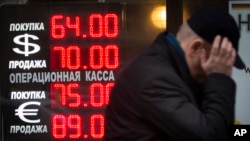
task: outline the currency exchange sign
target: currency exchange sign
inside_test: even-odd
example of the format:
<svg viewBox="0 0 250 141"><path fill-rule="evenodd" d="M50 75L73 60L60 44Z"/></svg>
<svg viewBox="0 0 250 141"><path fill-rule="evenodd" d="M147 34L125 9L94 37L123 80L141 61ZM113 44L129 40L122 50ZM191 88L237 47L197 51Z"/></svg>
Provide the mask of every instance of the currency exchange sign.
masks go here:
<svg viewBox="0 0 250 141"><path fill-rule="evenodd" d="M0 24L0 62L1 66L0 71L0 135L1 141L69 141L101 141L104 135L105 118L104 113L105 108L109 102L109 95L110 91L114 85L117 71L120 67L123 60L123 32L124 28L123 23L123 5L119 3L77 3L71 4L59 3L51 4L5 5L0 8L0 13L1 17Z"/></svg>

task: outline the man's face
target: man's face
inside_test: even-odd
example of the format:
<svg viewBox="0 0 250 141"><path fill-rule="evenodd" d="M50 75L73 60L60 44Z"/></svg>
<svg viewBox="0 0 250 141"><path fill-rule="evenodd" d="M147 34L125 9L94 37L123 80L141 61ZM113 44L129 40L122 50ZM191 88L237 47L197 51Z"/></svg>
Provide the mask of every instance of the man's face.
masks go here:
<svg viewBox="0 0 250 141"><path fill-rule="evenodd" d="M198 63L199 67L200 71L201 69L201 74L197 74L201 76L197 81L200 83L202 83L207 79L205 78L207 77L205 72L202 68L201 65L202 62L201 61L201 56L200 54L199 65ZM211 45L210 44L206 44L202 47L205 49L206 59L208 59L211 51Z"/></svg>
<svg viewBox="0 0 250 141"><path fill-rule="evenodd" d="M205 71L202 69L201 64L201 50L203 49L205 50L206 58L207 60L211 51L211 45L207 43L201 43L199 47L191 47L189 48L191 50L186 52L190 54L185 56L188 64L191 75L194 80L199 83L203 83L205 81L207 76L206 75Z"/></svg>

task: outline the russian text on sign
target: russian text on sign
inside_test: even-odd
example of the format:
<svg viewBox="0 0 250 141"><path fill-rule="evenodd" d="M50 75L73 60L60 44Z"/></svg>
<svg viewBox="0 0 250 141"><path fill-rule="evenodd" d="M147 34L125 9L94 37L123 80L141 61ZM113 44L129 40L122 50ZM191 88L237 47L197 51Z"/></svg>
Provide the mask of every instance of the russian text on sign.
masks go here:
<svg viewBox="0 0 250 141"><path fill-rule="evenodd" d="M9 61L9 69L22 69L24 70L28 69L26 70L32 69L36 69L47 68L46 61L47 60L24 60L24 61L22 60L20 61Z"/></svg>
<svg viewBox="0 0 250 141"><path fill-rule="evenodd" d="M11 84L17 83L15 84L22 83L41 83L43 84L53 82L70 82L81 81L81 75L80 71L69 71L65 72L38 72L30 73L32 72L24 73L11 73L9 77L9 80Z"/></svg>
<svg viewBox="0 0 250 141"><path fill-rule="evenodd" d="M9 31L38 31L45 30L44 25L44 23L42 22L38 23L40 22L35 22L37 23L12 23L11 22Z"/></svg>
<svg viewBox="0 0 250 141"><path fill-rule="evenodd" d="M46 99L45 91L14 91L12 92L11 93L11 100L26 100L41 99Z"/></svg>
<svg viewBox="0 0 250 141"><path fill-rule="evenodd" d="M113 71L109 71L105 70L106 71L85 71L85 81L113 81L115 80L114 76L114 72Z"/></svg>
<svg viewBox="0 0 250 141"><path fill-rule="evenodd" d="M25 134L41 134L48 133L48 130L47 125L11 125L10 129L10 133L13 134L20 134L18 133Z"/></svg>

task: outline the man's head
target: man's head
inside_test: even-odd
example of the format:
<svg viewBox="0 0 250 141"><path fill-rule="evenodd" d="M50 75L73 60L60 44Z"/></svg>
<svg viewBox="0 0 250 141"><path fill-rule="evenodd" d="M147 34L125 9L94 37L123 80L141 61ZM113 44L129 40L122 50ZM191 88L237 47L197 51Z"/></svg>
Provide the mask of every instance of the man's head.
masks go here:
<svg viewBox="0 0 250 141"><path fill-rule="evenodd" d="M219 9L211 8L206 8L200 10L190 17L187 22L182 25L179 30L177 34L177 39L179 42L185 53L185 57L190 71L193 78L201 83L207 77L204 71L201 66L201 53L204 49L206 53L206 57L208 57L212 48L212 44L216 36L216 35L220 35L222 38L226 37L232 44L237 53L240 35L237 25L232 16L226 12ZM242 70L245 66L240 57L237 54L234 66Z"/></svg>

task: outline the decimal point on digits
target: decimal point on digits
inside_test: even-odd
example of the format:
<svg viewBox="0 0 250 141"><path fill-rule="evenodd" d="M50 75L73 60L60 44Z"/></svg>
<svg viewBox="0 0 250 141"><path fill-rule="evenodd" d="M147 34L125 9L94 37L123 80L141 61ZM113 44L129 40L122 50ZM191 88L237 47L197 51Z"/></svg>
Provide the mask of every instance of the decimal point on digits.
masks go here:
<svg viewBox="0 0 250 141"><path fill-rule="evenodd" d="M87 66L83 66L83 69L87 69Z"/></svg>
<svg viewBox="0 0 250 141"><path fill-rule="evenodd" d="M88 36L85 34L83 34L82 37L85 38Z"/></svg>
<svg viewBox="0 0 250 141"><path fill-rule="evenodd" d="M88 105L86 103L82 106L87 107Z"/></svg>
<svg viewBox="0 0 250 141"><path fill-rule="evenodd" d="M88 138L88 134L87 136L85 133L84 138Z"/></svg>

